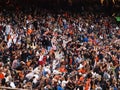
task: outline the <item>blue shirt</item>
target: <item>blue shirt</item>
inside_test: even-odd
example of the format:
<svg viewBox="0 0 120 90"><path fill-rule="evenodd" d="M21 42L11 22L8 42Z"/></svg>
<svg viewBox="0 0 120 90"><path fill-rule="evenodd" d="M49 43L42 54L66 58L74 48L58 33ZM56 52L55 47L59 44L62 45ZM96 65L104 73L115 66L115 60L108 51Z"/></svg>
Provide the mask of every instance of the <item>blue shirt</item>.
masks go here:
<svg viewBox="0 0 120 90"><path fill-rule="evenodd" d="M64 90L61 86L57 86L57 90Z"/></svg>

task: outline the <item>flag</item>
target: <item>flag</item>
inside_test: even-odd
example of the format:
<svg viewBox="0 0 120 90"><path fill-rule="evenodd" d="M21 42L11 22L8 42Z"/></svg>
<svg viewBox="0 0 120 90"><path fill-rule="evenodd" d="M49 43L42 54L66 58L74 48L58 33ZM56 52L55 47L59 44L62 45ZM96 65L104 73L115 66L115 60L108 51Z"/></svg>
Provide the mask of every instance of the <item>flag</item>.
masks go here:
<svg viewBox="0 0 120 90"><path fill-rule="evenodd" d="M120 17L118 16L119 17L115 17L117 22L120 22Z"/></svg>

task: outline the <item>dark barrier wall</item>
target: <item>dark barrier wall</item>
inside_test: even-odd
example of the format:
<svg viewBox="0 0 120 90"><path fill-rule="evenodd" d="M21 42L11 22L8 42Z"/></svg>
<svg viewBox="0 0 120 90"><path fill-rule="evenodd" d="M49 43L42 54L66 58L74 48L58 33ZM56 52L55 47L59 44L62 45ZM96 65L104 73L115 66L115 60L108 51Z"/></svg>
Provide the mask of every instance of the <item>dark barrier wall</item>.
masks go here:
<svg viewBox="0 0 120 90"><path fill-rule="evenodd" d="M27 9L34 8L32 9L39 8L45 8L52 9L50 8L55 9L53 8L57 9L61 9L59 8L66 9L80 11L84 10L87 11L92 11L97 12L101 11L112 13L116 11L116 12L120 11L120 1L114 0L116 1L115 4L114 4L112 0L104 0L103 5L101 5L100 0L0 0L0 9L2 9L7 8L12 10L19 9L23 9L24 11L25 7Z"/></svg>

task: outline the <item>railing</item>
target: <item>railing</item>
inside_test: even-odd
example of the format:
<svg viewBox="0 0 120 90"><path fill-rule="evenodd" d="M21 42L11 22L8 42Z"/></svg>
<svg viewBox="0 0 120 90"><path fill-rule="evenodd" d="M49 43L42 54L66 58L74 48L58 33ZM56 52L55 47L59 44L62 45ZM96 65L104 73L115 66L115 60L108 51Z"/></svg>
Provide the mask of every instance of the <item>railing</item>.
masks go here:
<svg viewBox="0 0 120 90"><path fill-rule="evenodd" d="M0 85L0 90L30 90L28 89L16 88L7 87L1 86Z"/></svg>

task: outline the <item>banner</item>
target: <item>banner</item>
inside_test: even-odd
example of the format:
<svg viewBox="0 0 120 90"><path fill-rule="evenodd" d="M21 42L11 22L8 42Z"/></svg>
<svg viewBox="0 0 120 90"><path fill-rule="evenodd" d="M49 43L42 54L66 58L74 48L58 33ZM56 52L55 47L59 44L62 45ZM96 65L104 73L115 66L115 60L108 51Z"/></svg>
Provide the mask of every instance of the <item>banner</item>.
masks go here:
<svg viewBox="0 0 120 90"><path fill-rule="evenodd" d="M116 18L116 21L120 22L120 17L119 16L114 18Z"/></svg>

